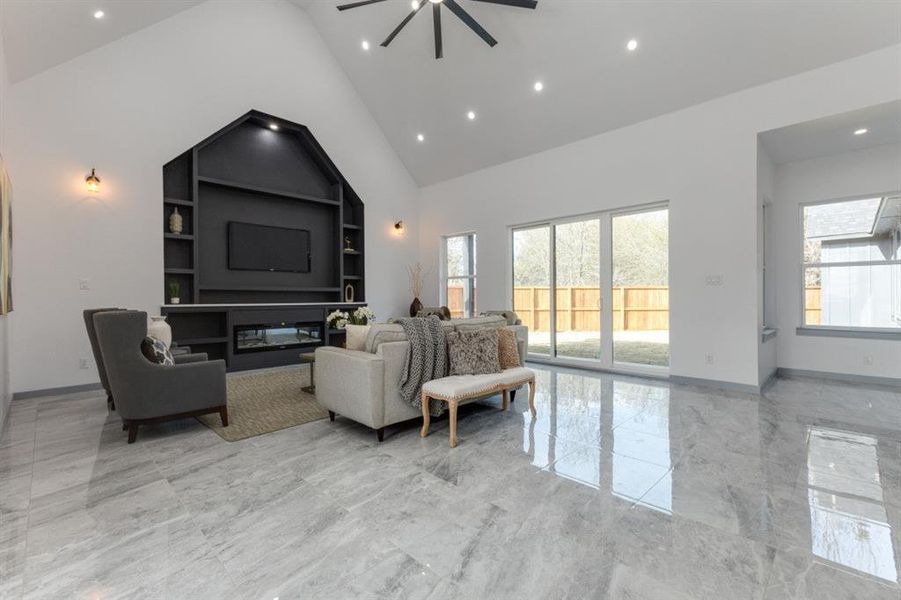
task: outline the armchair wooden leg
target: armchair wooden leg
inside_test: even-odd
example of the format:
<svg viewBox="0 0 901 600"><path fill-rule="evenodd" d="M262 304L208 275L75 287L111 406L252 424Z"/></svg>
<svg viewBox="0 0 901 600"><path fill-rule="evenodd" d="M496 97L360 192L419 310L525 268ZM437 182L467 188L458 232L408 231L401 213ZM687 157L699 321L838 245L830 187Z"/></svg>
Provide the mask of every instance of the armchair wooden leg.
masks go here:
<svg viewBox="0 0 901 600"><path fill-rule="evenodd" d="M515 390L510 390L510 401L511 403L514 402L515 398L516 390L514 389Z"/></svg>
<svg viewBox="0 0 901 600"><path fill-rule="evenodd" d="M128 424L123 419L122 429L123 431L127 431L128 429Z"/></svg>
<svg viewBox="0 0 901 600"><path fill-rule="evenodd" d="M509 407L510 397L510 390L504 389L502 392L502 411L507 411Z"/></svg>
<svg viewBox="0 0 901 600"><path fill-rule="evenodd" d="M111 394L107 393L107 400L110 410L115 411L116 409L114 400Z"/></svg>
<svg viewBox="0 0 901 600"><path fill-rule="evenodd" d="M423 392L421 399L422 414L423 418L423 422L421 430L421 437L426 437L428 434L430 423L430 417L429 396Z"/></svg>
<svg viewBox="0 0 901 600"><path fill-rule="evenodd" d="M376 430L378 442L383 442L384 438L384 428L379 428Z"/></svg>
<svg viewBox="0 0 901 600"><path fill-rule="evenodd" d="M329 410L328 413L330 421L334 422L336 417L336 413L334 412Z"/></svg>
<svg viewBox="0 0 901 600"><path fill-rule="evenodd" d="M229 423L228 422L228 416L227 405L219 406L219 412L221 421L223 427L228 427Z"/></svg>
<svg viewBox="0 0 901 600"><path fill-rule="evenodd" d="M128 423L128 444L133 444L136 440L138 429L138 425L134 423Z"/></svg>

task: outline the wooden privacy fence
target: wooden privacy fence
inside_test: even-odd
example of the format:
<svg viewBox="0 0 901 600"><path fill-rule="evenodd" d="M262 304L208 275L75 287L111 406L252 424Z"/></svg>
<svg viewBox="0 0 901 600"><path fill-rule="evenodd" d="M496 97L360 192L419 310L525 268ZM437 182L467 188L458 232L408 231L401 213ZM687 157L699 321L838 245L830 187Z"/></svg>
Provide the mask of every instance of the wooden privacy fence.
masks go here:
<svg viewBox="0 0 901 600"><path fill-rule="evenodd" d="M669 329L668 287L664 286L613 287L613 318L614 330L629 330L640 331ZM556 289L557 315L557 331L598 331L600 327L600 289L596 287L565 287ZM513 308L531 331L550 331L550 296L548 287L514 287ZM821 287L806 287L805 292L805 323L811 325L821 324ZM463 317L463 287L449 287L448 292L448 305L454 318Z"/></svg>
<svg viewBox="0 0 901 600"><path fill-rule="evenodd" d="M804 304L805 320L804 324L811 325L817 325L821 324L821 287L805 287L805 293Z"/></svg>

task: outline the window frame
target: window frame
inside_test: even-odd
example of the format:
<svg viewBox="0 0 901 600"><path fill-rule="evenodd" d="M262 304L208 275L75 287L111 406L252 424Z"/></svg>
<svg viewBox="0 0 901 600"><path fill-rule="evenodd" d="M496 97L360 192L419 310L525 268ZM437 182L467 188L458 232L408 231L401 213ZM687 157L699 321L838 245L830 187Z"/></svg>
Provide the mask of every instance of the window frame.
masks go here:
<svg viewBox="0 0 901 600"><path fill-rule="evenodd" d="M468 289L470 301L466 303L464 294L464 318L476 317L477 311L477 301L476 297L477 283L477 268L478 262L476 254L478 248L477 241L477 235L475 231L467 231L459 233L443 235L441 245L441 287L439 296L442 306L449 306L447 293L449 280L465 280ZM448 270L447 259L448 239L465 237L468 253L467 275L459 275L451 276Z"/></svg>
<svg viewBox="0 0 901 600"><path fill-rule="evenodd" d="M901 328L857 326L851 325L819 325L806 323L806 269L825 268L871 266L884 266L901 265L901 259L828 262L805 263L805 244L807 240L805 230L805 211L807 207L841 203L878 197L884 199L899 195L898 190L888 192L877 192L823 200L798 203L798 259L800 267L796 275L796 283L798 291L798 325L795 332L800 335L813 335L843 337L854 337L888 339L901 339ZM885 206L881 206L876 220Z"/></svg>

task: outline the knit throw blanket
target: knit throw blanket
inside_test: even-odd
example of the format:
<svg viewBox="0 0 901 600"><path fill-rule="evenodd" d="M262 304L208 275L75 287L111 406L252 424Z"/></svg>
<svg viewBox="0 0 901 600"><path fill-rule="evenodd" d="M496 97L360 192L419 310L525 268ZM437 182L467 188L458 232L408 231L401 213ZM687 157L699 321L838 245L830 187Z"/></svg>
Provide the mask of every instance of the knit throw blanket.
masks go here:
<svg viewBox="0 0 901 600"><path fill-rule="evenodd" d="M407 355L400 383L401 398L410 405L421 409L421 394L423 384L431 380L447 376L447 363L446 336L437 316L419 317L398 319L410 343L410 351ZM446 410L442 402L433 402L430 407L430 415L439 416Z"/></svg>

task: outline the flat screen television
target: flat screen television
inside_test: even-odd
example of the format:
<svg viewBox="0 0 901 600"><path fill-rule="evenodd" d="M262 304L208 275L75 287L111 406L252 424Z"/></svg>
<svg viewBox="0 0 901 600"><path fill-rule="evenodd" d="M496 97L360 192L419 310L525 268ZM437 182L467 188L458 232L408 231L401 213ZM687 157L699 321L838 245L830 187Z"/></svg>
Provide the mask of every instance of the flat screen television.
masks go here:
<svg viewBox="0 0 901 600"><path fill-rule="evenodd" d="M235 270L249 270L306 273L310 271L311 261L310 230L270 226L239 222L228 222L228 268Z"/></svg>

